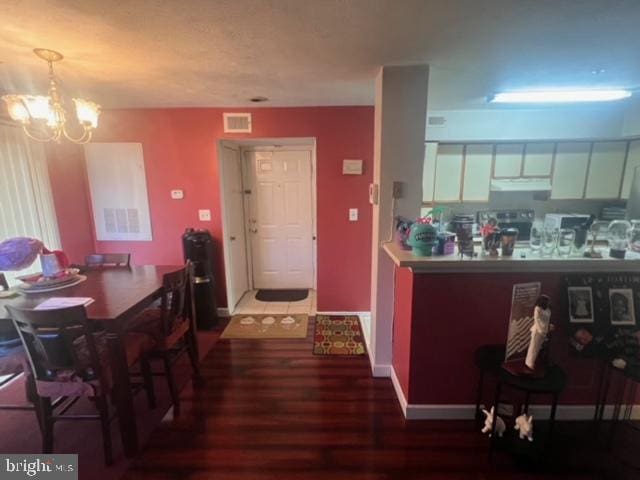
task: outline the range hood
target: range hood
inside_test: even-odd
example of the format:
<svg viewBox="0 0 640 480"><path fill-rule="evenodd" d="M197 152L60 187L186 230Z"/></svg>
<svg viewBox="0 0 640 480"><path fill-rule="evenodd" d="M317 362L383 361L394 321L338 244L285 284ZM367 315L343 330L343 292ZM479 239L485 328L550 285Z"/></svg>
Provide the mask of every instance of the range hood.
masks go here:
<svg viewBox="0 0 640 480"><path fill-rule="evenodd" d="M549 178L515 178L513 179L494 179L491 181L490 190L493 191L507 192L526 191L530 192L535 191L551 191L551 182Z"/></svg>

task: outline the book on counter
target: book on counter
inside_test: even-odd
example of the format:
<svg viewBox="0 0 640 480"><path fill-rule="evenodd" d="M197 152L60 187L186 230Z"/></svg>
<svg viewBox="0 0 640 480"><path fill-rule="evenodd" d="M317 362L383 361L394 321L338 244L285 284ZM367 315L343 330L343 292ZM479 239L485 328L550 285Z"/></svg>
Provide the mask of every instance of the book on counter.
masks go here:
<svg viewBox="0 0 640 480"><path fill-rule="evenodd" d="M67 308L82 305L86 306L92 303L94 299L90 297L52 297L42 302L35 307L35 310L49 310Z"/></svg>

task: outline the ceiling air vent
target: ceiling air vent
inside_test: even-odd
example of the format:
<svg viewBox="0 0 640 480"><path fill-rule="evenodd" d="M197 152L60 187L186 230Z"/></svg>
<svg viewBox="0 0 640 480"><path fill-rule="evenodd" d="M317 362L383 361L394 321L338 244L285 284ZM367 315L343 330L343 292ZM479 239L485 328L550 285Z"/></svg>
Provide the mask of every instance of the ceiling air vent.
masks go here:
<svg viewBox="0 0 640 480"><path fill-rule="evenodd" d="M428 126L431 127L444 127L446 124L446 118L443 116L429 116L428 119Z"/></svg>
<svg viewBox="0 0 640 480"><path fill-rule="evenodd" d="M224 133L251 133L252 131L251 113L223 113L224 125Z"/></svg>

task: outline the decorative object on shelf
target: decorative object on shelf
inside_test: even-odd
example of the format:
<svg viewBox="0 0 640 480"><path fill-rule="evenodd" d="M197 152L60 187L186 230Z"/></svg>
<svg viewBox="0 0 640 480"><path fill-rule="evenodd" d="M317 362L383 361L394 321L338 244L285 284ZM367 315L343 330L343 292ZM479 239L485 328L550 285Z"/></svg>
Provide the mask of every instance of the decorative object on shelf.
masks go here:
<svg viewBox="0 0 640 480"><path fill-rule="evenodd" d="M480 231L483 241L483 249L485 253L491 256L498 256L498 247L500 246L501 236L501 231L498 227L498 220L492 217L487 220L487 222L481 227Z"/></svg>
<svg viewBox="0 0 640 480"><path fill-rule="evenodd" d="M640 220L630 220L631 227L628 233L628 246L631 251L635 252L640 253Z"/></svg>
<svg viewBox="0 0 640 480"><path fill-rule="evenodd" d="M458 252L461 257L465 256L474 257L473 231L473 226L474 220L472 215L455 215L451 223L453 224L457 238L458 248Z"/></svg>
<svg viewBox="0 0 640 480"><path fill-rule="evenodd" d="M522 440L526 438L529 442L533 442L533 416L531 415L529 416L525 413L516 418L515 421L514 429L519 432L519 438Z"/></svg>
<svg viewBox="0 0 640 480"><path fill-rule="evenodd" d="M602 258L602 254L595 250L595 245L597 240L599 236L605 236L607 232L609 227L609 222L595 221L591 223L589 230L591 234L591 246L588 251L584 252L584 256L588 258Z"/></svg>
<svg viewBox="0 0 640 480"><path fill-rule="evenodd" d="M495 431L497 436L501 438L506 430L506 425L502 418L496 415L495 414L495 407L491 407L490 411L483 409L482 411L485 416L485 422L484 426L481 431L483 433L489 433L490 438L493 427L494 417L496 422Z"/></svg>
<svg viewBox="0 0 640 480"><path fill-rule="evenodd" d="M396 226L395 231L394 238L397 244L404 250L411 250L411 247L407 243L411 226L413 222L403 217L396 217Z"/></svg>
<svg viewBox="0 0 640 480"><path fill-rule="evenodd" d="M59 142L64 137L74 143L83 144L90 141L94 130L97 126L100 113L100 105L88 100L77 98L72 99L75 109L75 116L81 131L79 136L73 136L69 131L67 115L52 64L60 61L64 58L61 53L48 49L38 48L33 50L37 56L47 62L49 71L48 73L49 85L48 95L14 94L5 95L1 98L6 102L10 117L21 125L25 134L36 141L45 142L52 141Z"/></svg>
<svg viewBox="0 0 640 480"><path fill-rule="evenodd" d="M44 248L42 242L34 238L26 237L15 237L6 240L0 243L0 271L18 271L27 268L33 263Z"/></svg>
<svg viewBox="0 0 640 480"><path fill-rule="evenodd" d="M527 355L525 361L525 366L529 369L531 373L539 373L544 374L544 367L537 363L538 356L547 338L548 334L554 330L554 326L550 322L551 313L550 304L550 298L546 295L540 295L536 301L533 316L534 321L531 327L531 339L527 351Z"/></svg>
<svg viewBox="0 0 640 480"><path fill-rule="evenodd" d="M623 259L625 258L629 235L629 233L632 227L630 222L624 220L614 220L609 225L608 231L609 249L609 256L613 258Z"/></svg>
<svg viewBox="0 0 640 480"><path fill-rule="evenodd" d="M411 226L409 233L409 237L406 243L411 246L413 255L420 256L432 256L433 248L436 245L438 232L436 228L431 223L431 217L423 217L416 220Z"/></svg>
<svg viewBox="0 0 640 480"><path fill-rule="evenodd" d="M508 228L501 231L501 250L502 256L507 256L509 257L513 255L513 253L519 232L517 228Z"/></svg>
<svg viewBox="0 0 640 480"><path fill-rule="evenodd" d="M437 245L435 251L436 255L450 255L454 254L455 250L455 234L444 232L440 232L437 237Z"/></svg>

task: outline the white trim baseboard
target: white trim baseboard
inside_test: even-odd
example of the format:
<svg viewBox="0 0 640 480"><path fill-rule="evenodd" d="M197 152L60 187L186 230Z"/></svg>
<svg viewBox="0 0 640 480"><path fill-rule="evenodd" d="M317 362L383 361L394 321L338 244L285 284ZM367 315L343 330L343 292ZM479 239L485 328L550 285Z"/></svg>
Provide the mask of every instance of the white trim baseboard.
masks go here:
<svg viewBox="0 0 640 480"><path fill-rule="evenodd" d="M372 371L372 377L389 378L391 375L391 365L377 364L371 363Z"/></svg>
<svg viewBox="0 0 640 480"><path fill-rule="evenodd" d="M409 404L403 392L393 366L390 366L390 375L397 398L405 418L409 420L469 420L475 418L475 404ZM594 419L595 405L558 405L556 415L556 420L575 421L582 421ZM551 406L546 404L530 406L530 412L535 418L544 419L549 418ZM611 419L613 415L614 405L606 405L603 416L604 419ZM640 420L640 405L634 405L631 414L632 420Z"/></svg>

